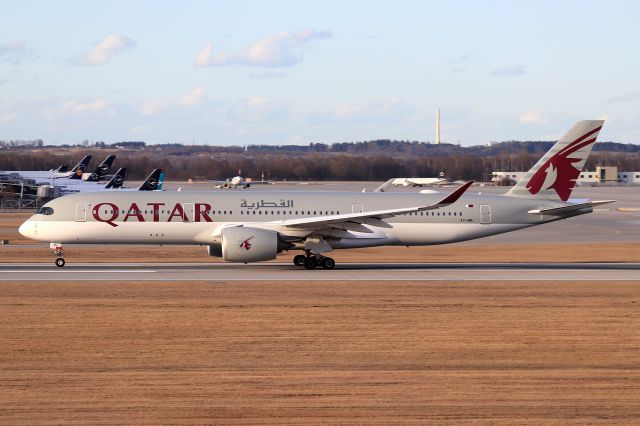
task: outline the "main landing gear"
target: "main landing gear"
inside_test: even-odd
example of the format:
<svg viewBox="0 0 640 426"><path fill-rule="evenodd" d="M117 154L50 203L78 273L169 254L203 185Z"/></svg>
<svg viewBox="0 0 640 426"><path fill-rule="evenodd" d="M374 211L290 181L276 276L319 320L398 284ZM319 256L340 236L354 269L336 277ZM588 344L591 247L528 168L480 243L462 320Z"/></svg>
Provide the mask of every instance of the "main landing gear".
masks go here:
<svg viewBox="0 0 640 426"><path fill-rule="evenodd" d="M57 267L63 267L65 266L64 253L62 249L62 244L54 243L53 243L49 246L54 249L54 254L56 257L55 263Z"/></svg>
<svg viewBox="0 0 640 426"><path fill-rule="evenodd" d="M303 267L307 269L314 269L319 266L325 269L333 269L335 266L335 262L332 258L320 255L306 254L308 255L296 255L293 260L295 266Z"/></svg>

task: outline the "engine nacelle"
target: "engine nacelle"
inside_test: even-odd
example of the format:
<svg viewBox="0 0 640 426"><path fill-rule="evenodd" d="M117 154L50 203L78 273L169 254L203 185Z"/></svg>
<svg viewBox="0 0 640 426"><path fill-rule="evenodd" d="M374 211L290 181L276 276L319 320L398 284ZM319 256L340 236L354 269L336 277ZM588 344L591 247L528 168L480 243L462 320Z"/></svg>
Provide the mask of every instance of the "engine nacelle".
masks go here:
<svg viewBox="0 0 640 426"><path fill-rule="evenodd" d="M279 239L278 233L274 231L248 227L231 227L225 228L221 231L222 239L222 256L225 261L246 263L270 260L275 259L277 255L282 249Z"/></svg>

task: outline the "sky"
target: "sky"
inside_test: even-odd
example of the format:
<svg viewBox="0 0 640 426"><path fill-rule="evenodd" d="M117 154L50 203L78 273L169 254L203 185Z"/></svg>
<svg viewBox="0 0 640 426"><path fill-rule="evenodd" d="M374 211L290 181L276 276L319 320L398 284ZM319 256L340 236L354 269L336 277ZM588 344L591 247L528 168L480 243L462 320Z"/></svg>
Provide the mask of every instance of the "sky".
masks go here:
<svg viewBox="0 0 640 426"><path fill-rule="evenodd" d="M640 144L640 25L640 2L634 1L401 1L107 1L3 1L0 17L0 139L42 139L49 144L78 143L84 140L112 142L133 140L145 142L225 145L326 143L378 139L433 141L435 133L435 110L441 108L441 140L468 146L507 140L556 140L578 119L606 119L600 140Z"/></svg>

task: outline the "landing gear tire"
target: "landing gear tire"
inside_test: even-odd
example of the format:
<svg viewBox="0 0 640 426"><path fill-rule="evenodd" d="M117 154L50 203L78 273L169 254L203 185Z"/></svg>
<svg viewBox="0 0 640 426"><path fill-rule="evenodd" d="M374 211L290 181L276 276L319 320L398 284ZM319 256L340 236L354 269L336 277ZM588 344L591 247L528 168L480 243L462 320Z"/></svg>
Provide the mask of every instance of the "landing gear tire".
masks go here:
<svg viewBox="0 0 640 426"><path fill-rule="evenodd" d="M323 269L333 269L335 266L335 262L332 258L328 257L323 257L321 260L320 265L321 265Z"/></svg>
<svg viewBox="0 0 640 426"><path fill-rule="evenodd" d="M57 258L55 261L56 266L59 267L64 267L65 263L65 260L62 258Z"/></svg>
<svg viewBox="0 0 640 426"><path fill-rule="evenodd" d="M316 260L315 256L311 256L309 257L305 257L304 262L304 267L307 269L315 269L317 265L316 264Z"/></svg>
<svg viewBox="0 0 640 426"><path fill-rule="evenodd" d="M295 266L303 266L305 265L305 261L307 257L303 255L297 255L293 257L293 262Z"/></svg>

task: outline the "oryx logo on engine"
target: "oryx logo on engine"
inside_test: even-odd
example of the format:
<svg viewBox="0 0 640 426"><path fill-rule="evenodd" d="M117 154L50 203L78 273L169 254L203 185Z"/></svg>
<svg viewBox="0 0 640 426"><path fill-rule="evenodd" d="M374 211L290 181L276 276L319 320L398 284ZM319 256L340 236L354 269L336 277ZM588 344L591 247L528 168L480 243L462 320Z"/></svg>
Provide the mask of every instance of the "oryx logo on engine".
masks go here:
<svg viewBox="0 0 640 426"><path fill-rule="evenodd" d="M240 243L240 248L243 248L248 251L249 250L251 249L252 245L250 242L251 240L255 238L255 235L252 236L246 239Z"/></svg>

